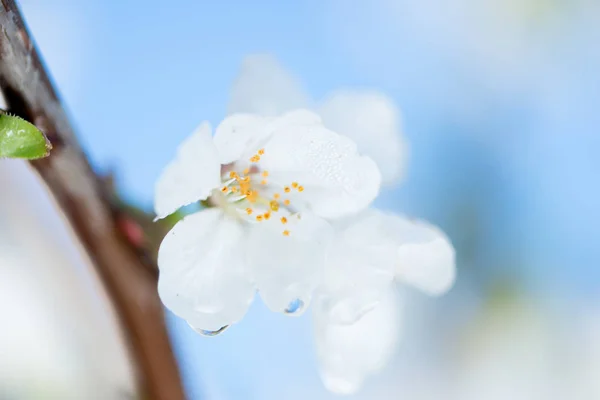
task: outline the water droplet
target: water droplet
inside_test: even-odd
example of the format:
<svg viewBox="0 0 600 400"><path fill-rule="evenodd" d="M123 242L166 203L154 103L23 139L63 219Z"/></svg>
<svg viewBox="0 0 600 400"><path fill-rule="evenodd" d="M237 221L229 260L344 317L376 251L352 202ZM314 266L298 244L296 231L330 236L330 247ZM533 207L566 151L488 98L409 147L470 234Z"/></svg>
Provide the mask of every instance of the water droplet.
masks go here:
<svg viewBox="0 0 600 400"><path fill-rule="evenodd" d="M211 336L216 336L224 332L225 330L229 328L229 325L226 325L217 330L212 331L210 330L199 329L188 323L189 326L195 331L200 334L204 336L213 337Z"/></svg>
<svg viewBox="0 0 600 400"><path fill-rule="evenodd" d="M305 305L304 301L303 301L299 299L294 299L296 300L291 301L285 311L286 314L295 314L299 313L303 311Z"/></svg>

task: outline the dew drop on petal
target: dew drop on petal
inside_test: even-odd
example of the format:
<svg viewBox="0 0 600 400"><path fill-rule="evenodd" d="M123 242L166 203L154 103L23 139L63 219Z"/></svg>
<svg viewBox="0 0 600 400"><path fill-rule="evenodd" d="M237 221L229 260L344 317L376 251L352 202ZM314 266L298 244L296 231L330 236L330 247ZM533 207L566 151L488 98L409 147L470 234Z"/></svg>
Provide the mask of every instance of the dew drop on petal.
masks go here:
<svg viewBox="0 0 600 400"><path fill-rule="evenodd" d="M199 329L188 323L189 326L196 332L204 336L213 337L211 336L216 336L222 333L229 328L230 325L226 325L217 330L212 331L210 330Z"/></svg>
<svg viewBox="0 0 600 400"><path fill-rule="evenodd" d="M300 312L303 311L305 305L304 301L303 301L299 299L294 299L296 300L291 301L285 311L286 314L295 314Z"/></svg>

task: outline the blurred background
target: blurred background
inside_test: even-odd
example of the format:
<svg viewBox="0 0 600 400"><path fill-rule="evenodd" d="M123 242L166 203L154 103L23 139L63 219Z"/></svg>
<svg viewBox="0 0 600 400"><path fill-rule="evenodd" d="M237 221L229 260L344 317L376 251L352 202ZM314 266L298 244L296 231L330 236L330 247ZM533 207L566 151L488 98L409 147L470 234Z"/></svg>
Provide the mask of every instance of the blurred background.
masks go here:
<svg viewBox="0 0 600 400"><path fill-rule="evenodd" d="M151 210L154 182L180 142L204 119L218 124L231 107L235 83L249 58L274 77L274 86L292 104L301 96L316 102L343 88L369 88L388 95L401 110L403 133L410 152L403 181L382 191L378 207L430 220L446 231L457 251L458 282L446 296L433 299L406 288L398 288L403 315L400 343L390 363L378 374L369 378L354 399L600 399L600 118L600 3L596 0L417 0L196 1L22 0L21 9L74 122L85 149L99 172L115 172L118 193L140 208ZM36 178L21 162L0 162L0 188L0 386L0 399L59 398L135 398L131 369L112 312L86 259L69 239L69 232ZM291 319L270 312L257 300L244 320L217 338L200 337L175 315L168 314L169 327L188 397L192 399L328 399L338 397L327 392L319 380L309 315ZM58 244L43 247L48 235ZM281 90L291 81L295 90Z"/></svg>

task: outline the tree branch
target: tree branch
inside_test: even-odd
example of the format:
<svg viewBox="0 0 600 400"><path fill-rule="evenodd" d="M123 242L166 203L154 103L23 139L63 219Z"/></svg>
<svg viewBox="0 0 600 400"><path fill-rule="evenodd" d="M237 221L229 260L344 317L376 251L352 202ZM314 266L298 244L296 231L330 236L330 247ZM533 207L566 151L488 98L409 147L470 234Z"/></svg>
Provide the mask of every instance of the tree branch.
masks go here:
<svg viewBox="0 0 600 400"><path fill-rule="evenodd" d="M45 133L52 143L54 148L49 158L30 162L45 182L90 256L112 300L117 312L138 372L140 392L143 398L176 400L185 398L175 360L170 345L164 320L163 310L156 291L157 269L149 257L144 257L123 232L118 222L123 216L112 200L113 196L92 169L74 134L61 104L36 50L17 7L13 0L0 0L2 4L0 11L0 84L11 112L32 122Z"/></svg>

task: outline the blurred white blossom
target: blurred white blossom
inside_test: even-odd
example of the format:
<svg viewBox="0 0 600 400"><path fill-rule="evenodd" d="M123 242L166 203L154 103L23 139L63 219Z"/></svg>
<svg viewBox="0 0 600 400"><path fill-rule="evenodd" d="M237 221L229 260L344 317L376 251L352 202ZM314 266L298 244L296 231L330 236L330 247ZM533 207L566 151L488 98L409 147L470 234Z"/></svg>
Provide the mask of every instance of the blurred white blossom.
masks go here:
<svg viewBox="0 0 600 400"><path fill-rule="evenodd" d="M117 317L96 273L44 184L31 167L23 160L0 160L0 187L7 188L0 197L0 319L3 325L0 331L0 399L102 399L135 396L135 372L128 355L125 341L118 326Z"/></svg>
<svg viewBox="0 0 600 400"><path fill-rule="evenodd" d="M392 99L382 93L372 90L343 89L332 92L323 101L312 101L304 91L298 79L285 69L273 56L261 54L247 56L242 65L241 70L232 88L231 99L228 109L228 113L248 112L268 116L274 116L298 107L307 107L313 109L321 116L326 127L346 136L355 141L361 153L370 157L377 163L381 171L384 184L393 184L403 177L407 161L408 149L401 130L401 120L400 111Z"/></svg>
<svg viewBox="0 0 600 400"><path fill-rule="evenodd" d="M564 376L560 373L558 351L560 343L557 339L556 330L548 318L529 302L513 297L506 297L501 301L497 301L484 308L479 320L475 320L474 328L464 339L468 345L458 347L461 351L454 361L457 398L466 400L489 399L538 400L571 398L562 396L559 391L562 387Z"/></svg>
<svg viewBox="0 0 600 400"><path fill-rule="evenodd" d="M161 218L192 202L207 200L211 208L185 217L168 233L160 247L158 261L160 271L159 292L165 305L199 331L217 332L242 318L253 298L256 287L264 301L273 311L300 314L310 300L313 289L317 286L325 260L325 252L333 231L325 219L350 215L367 207L378 193L381 179L377 166L370 158L359 156L355 144L350 140L323 127L317 114L304 110L298 110L274 119L250 114L236 114L225 119L217 128L213 139L209 124L203 123L194 134L182 144L174 161L167 166L156 184L155 213Z"/></svg>
<svg viewBox="0 0 600 400"><path fill-rule="evenodd" d="M318 291L314 313L315 334L322 378L325 385L332 391L340 393L352 393L359 389L365 377L381 368L392 354L399 335L401 320L392 292L394 280L412 285L431 295L443 295L452 285L455 278L455 256L453 247L446 236L436 227L424 222L374 210L369 210L356 217L335 223L336 233L325 268L325 277Z"/></svg>
<svg viewBox="0 0 600 400"><path fill-rule="evenodd" d="M343 394L350 394L356 392L362 385L364 380L368 375L376 372L384 366L393 354L394 347L399 339L401 322L400 307L398 300L392 290L386 290L380 294L380 304L353 324L341 324L332 322L331 318L327 311L321 307L322 303L317 303L313 309L315 340L320 369L320 375L325 386L332 392Z"/></svg>

